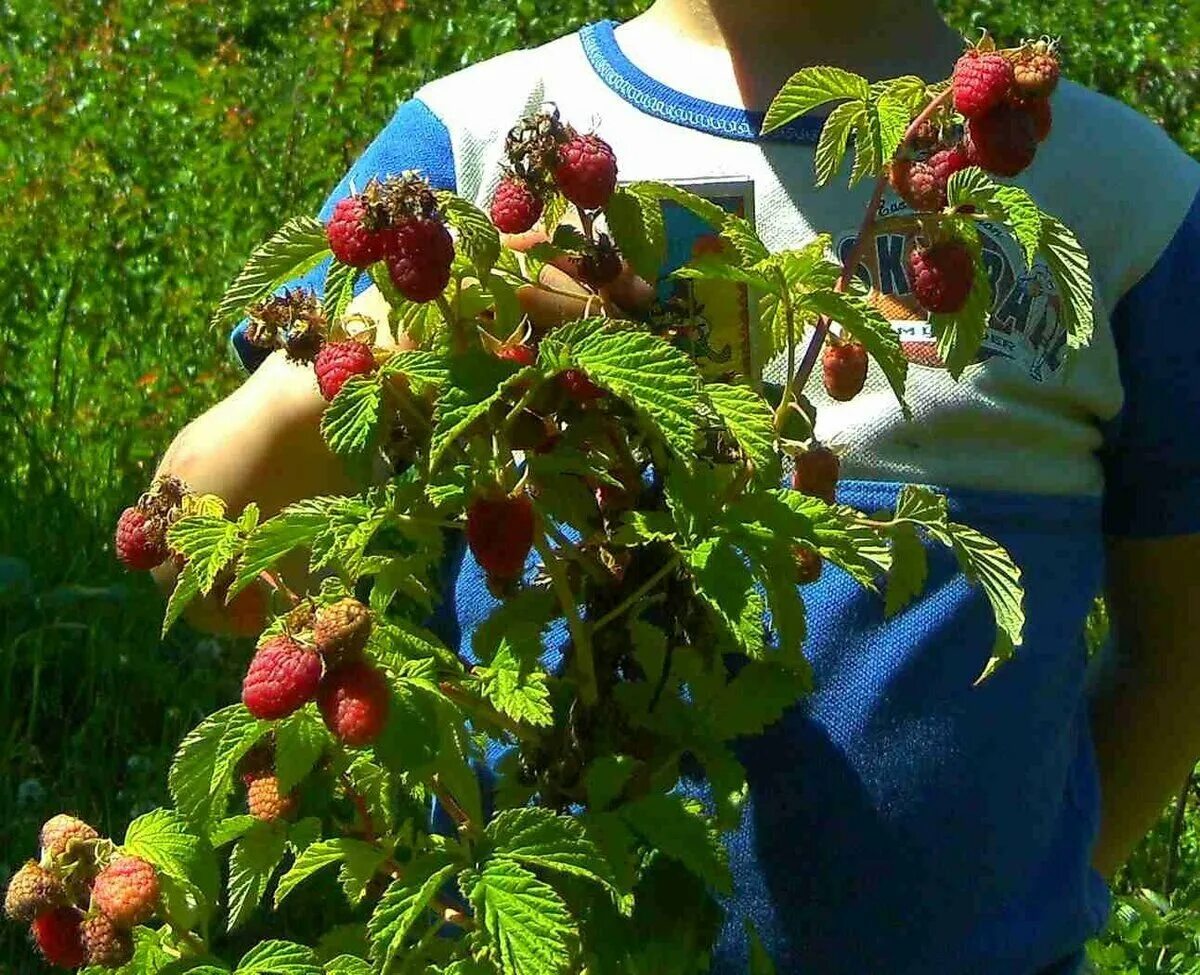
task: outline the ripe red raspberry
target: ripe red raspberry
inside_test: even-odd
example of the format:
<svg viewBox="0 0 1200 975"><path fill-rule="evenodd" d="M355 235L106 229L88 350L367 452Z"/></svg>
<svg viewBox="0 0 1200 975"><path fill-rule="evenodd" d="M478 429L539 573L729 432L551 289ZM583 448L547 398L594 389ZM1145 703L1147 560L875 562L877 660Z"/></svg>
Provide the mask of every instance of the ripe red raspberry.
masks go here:
<svg viewBox="0 0 1200 975"><path fill-rule="evenodd" d="M864 387L868 366L868 357L865 347L857 342L848 341L838 345L831 345L826 348L823 355L823 374L825 387L830 397L835 400L844 402L854 399Z"/></svg>
<svg viewBox="0 0 1200 975"><path fill-rule="evenodd" d="M82 939L81 928L82 916L78 910L68 907L59 907L40 915L32 922L31 933L38 948L43 956L50 964L65 968L79 968L87 962L87 954Z"/></svg>
<svg viewBox="0 0 1200 975"><path fill-rule="evenodd" d="M73 816L59 813L44 823L40 835L40 842L43 853L56 859L66 854L74 843L98 839L99 834L93 827Z"/></svg>
<svg viewBox="0 0 1200 975"><path fill-rule="evenodd" d="M807 585L817 582L821 577L823 566L823 557L816 551L806 546L796 545L793 550L797 573L796 581L799 586Z"/></svg>
<svg viewBox="0 0 1200 975"><path fill-rule="evenodd" d="M29 924L34 918L65 900L65 890L59 878L36 862L31 860L22 866L11 878L6 891L4 907L5 913L11 920Z"/></svg>
<svg viewBox="0 0 1200 975"><path fill-rule="evenodd" d="M322 674L321 658L313 651L307 649L287 636L278 636L267 642L255 653L243 682L242 697L243 703L254 717L264 720L276 720L289 716L314 697Z"/></svg>
<svg viewBox="0 0 1200 975"><path fill-rule="evenodd" d="M916 211L940 211L947 206L947 189L950 178L969 165L966 150L959 144L939 149L923 161L900 158L893 161L890 171L890 183L898 195Z"/></svg>
<svg viewBox="0 0 1200 975"><path fill-rule="evenodd" d="M1035 137L1039 143L1047 139L1053 127L1053 117L1050 99L1046 98L1030 98L1028 99L1013 99L1011 103L1013 107L1027 114L1032 119Z"/></svg>
<svg viewBox="0 0 1200 975"><path fill-rule="evenodd" d="M973 286L975 271L971 251L959 240L945 240L928 247L914 246L909 256L909 277L914 295L922 306L930 312L949 314L959 311L966 303Z"/></svg>
<svg viewBox="0 0 1200 975"><path fill-rule="evenodd" d="M502 345L496 352L497 357L521 367L533 366L537 360L537 350L531 346L523 344Z"/></svg>
<svg viewBox="0 0 1200 975"><path fill-rule="evenodd" d="M442 221L435 218L420 217L407 220L394 228L389 235L384 256L392 283L405 298L415 302L428 302L440 296L449 282L455 250L452 237Z"/></svg>
<svg viewBox="0 0 1200 975"><path fill-rule="evenodd" d="M367 606L351 596L322 608L317 612L313 626L313 639L317 652L331 662L358 655L365 647L372 628L372 616Z"/></svg>
<svg viewBox="0 0 1200 975"><path fill-rule="evenodd" d="M97 875L92 890L92 904L106 915L118 928L127 929L148 919L153 915L159 901L159 881L154 866L136 856L117 857Z"/></svg>
<svg viewBox="0 0 1200 975"><path fill-rule="evenodd" d="M955 109L968 119L980 117L1002 103L1011 93L1014 83L1014 72L1012 63L1002 55L995 53L984 53L973 50L959 58L952 79Z"/></svg>
<svg viewBox="0 0 1200 975"><path fill-rule="evenodd" d="M1014 178L1031 164L1036 154L1038 144L1036 122L1033 114L1011 104L1003 104L982 116L971 120L968 124L965 143L970 162L996 175Z"/></svg>
<svg viewBox="0 0 1200 975"><path fill-rule="evenodd" d="M263 821L272 822L288 819L294 814L297 804L294 794L281 795L278 777L271 775L263 775L252 779L247 785L247 804L250 815Z"/></svg>
<svg viewBox="0 0 1200 975"><path fill-rule="evenodd" d="M559 375L558 382L568 397L577 403L584 404L604 398L607 394L605 390L592 382L582 370L576 369L568 369Z"/></svg>
<svg viewBox="0 0 1200 975"><path fill-rule="evenodd" d="M163 522L135 507L129 507L120 515L115 534L115 550L119 559L127 568L137 571L147 571L156 567L166 560L168 553Z"/></svg>
<svg viewBox="0 0 1200 975"><path fill-rule="evenodd" d="M1061 72L1059 60L1050 47L1042 42L1019 53L1014 63L1014 90L1017 95L1024 98L1045 98L1050 96L1057 87Z"/></svg>
<svg viewBox="0 0 1200 975"><path fill-rule="evenodd" d="M585 210L599 209L606 205L615 190L617 178L617 164L614 152L609 144L595 135L575 135L559 148L559 163L555 171L555 179L559 188L568 200Z"/></svg>
<svg viewBox="0 0 1200 975"><path fill-rule="evenodd" d="M370 346L361 342L349 340L324 344L315 359L314 366L319 389L326 400L332 401L350 377L370 374L375 368L374 354Z"/></svg>
<svg viewBox="0 0 1200 975"><path fill-rule="evenodd" d="M322 681L316 700L328 730L343 743L355 747L368 745L378 738L385 726L390 706L390 688L386 678L380 670L362 660L347 662L336 668Z"/></svg>
<svg viewBox="0 0 1200 975"><path fill-rule="evenodd" d="M800 492L823 500L830 504L835 502L837 484L840 476L840 460L837 454L825 446L816 446L796 456L792 484L794 489Z"/></svg>
<svg viewBox="0 0 1200 975"><path fill-rule="evenodd" d="M100 912L93 912L84 918L80 930L80 935L90 964L106 968L115 969L124 966L133 958L134 952L133 938L129 931L118 928L108 916Z"/></svg>
<svg viewBox="0 0 1200 975"><path fill-rule="evenodd" d="M386 232L369 229L364 222L367 210L363 200L358 196L349 196L338 202L326 227L328 241L335 258L340 262L358 268L365 268L382 259Z"/></svg>
<svg viewBox="0 0 1200 975"><path fill-rule="evenodd" d="M468 544L478 563L488 575L499 580L508 580L520 577L533 543L535 529L533 508L528 497L523 494L516 497L480 497L474 500L468 509L466 535Z"/></svg>
<svg viewBox="0 0 1200 975"><path fill-rule="evenodd" d="M524 233L533 228L542 215L544 205L542 199L522 180L512 175L503 179L498 186L493 198L491 208L491 220L502 233L516 234Z"/></svg>

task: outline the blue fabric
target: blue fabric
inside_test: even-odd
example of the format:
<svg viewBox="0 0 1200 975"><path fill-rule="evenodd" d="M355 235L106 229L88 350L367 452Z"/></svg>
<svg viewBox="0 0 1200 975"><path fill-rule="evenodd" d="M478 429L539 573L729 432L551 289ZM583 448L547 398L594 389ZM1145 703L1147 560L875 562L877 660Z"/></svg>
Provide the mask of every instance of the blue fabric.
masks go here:
<svg viewBox="0 0 1200 975"><path fill-rule="evenodd" d="M1196 435L1200 425L1200 320L1195 297L1200 287L1200 199L1198 195L1179 230L1152 270L1121 300L1112 318L1112 329L1119 354L1125 405L1109 432L1105 453L1106 487L1104 527L1111 535L1147 537L1200 532L1200 436Z"/></svg>
<svg viewBox="0 0 1200 975"><path fill-rule="evenodd" d="M411 99L400 106L389 123L370 145L328 197L319 214L321 221L328 220L337 202L355 191L361 190L372 177L382 178L410 170L417 170L437 189L455 190L456 184L454 159L449 133L443 122L419 99ZM244 322L236 327L231 337L233 348L246 371L254 371L270 352L254 346L246 339ZM304 287L322 295L329 264L328 259L299 279L286 285L291 288ZM369 278L363 274L356 283L355 293L359 294L369 286Z"/></svg>
<svg viewBox="0 0 1200 975"><path fill-rule="evenodd" d="M582 28L580 36L584 51L597 74L613 91L644 112L663 120L720 136L747 141L780 141L816 145L825 117L816 115L805 116L764 136L760 135L765 113L720 104L686 95L650 77L626 57L615 37L616 22L606 21Z"/></svg>

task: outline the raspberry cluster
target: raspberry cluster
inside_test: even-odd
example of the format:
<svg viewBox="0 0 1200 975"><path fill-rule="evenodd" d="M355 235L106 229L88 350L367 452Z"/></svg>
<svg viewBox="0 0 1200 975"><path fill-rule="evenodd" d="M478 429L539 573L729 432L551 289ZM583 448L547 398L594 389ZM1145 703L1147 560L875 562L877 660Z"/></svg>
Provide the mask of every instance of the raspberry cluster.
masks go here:
<svg viewBox="0 0 1200 975"><path fill-rule="evenodd" d="M127 965L133 956L133 928L152 919L159 907L160 885L156 867L141 858L121 853L110 840L101 837L93 827L74 817L61 813L45 823L41 832L41 859L29 861L12 876L5 894L5 914L11 919L28 925L33 941L48 964L72 969L90 965L114 969Z"/></svg>
<svg viewBox="0 0 1200 975"><path fill-rule="evenodd" d="M171 554L167 545L167 529L180 516L184 499L189 492L181 480L174 477L163 477L155 480L150 489L132 506L124 510L119 518L115 533L114 546L117 557L127 568L137 571L150 571L166 561Z"/></svg>

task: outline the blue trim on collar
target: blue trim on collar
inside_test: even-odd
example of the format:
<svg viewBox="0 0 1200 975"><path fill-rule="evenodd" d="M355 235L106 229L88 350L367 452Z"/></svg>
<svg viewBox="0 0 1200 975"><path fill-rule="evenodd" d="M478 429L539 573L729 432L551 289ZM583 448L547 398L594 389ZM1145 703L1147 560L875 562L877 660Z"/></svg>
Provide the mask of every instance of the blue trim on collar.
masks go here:
<svg viewBox="0 0 1200 975"><path fill-rule="evenodd" d="M620 97L645 113L676 124L723 137L747 141L777 141L816 145L825 118L817 116L805 116L765 136L760 134L765 113L720 104L686 95L652 78L630 61L621 49L614 33L616 21L603 21L582 28L579 35L586 56L601 80Z"/></svg>

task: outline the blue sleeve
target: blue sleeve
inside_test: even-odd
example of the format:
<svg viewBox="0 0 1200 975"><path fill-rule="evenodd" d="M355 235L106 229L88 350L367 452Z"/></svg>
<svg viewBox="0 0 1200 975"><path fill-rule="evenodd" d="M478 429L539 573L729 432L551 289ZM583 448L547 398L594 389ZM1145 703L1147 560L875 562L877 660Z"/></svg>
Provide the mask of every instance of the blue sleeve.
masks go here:
<svg viewBox="0 0 1200 975"><path fill-rule="evenodd" d="M448 130L442 121L419 99L412 99L401 105L389 123L370 145L329 196L318 215L325 222L332 213L335 204L353 190L361 190L372 177L380 178L416 169L437 189L454 190L456 185L453 153ZM253 345L246 339L244 321L233 330L231 341L238 358L247 371L253 371L270 353ZM301 278L289 283L289 287L306 287L322 295L329 262L325 261ZM356 284L356 294L367 288L369 280L364 274Z"/></svg>
<svg viewBox="0 0 1200 975"><path fill-rule="evenodd" d="M1200 195L1152 270L1120 301L1111 319L1125 397L1123 409L1109 429L1103 457L1106 477L1104 512L1105 531L1113 535L1135 537L1160 537L1200 532L1200 312L1197 308L1197 295L1200 291Z"/></svg>

